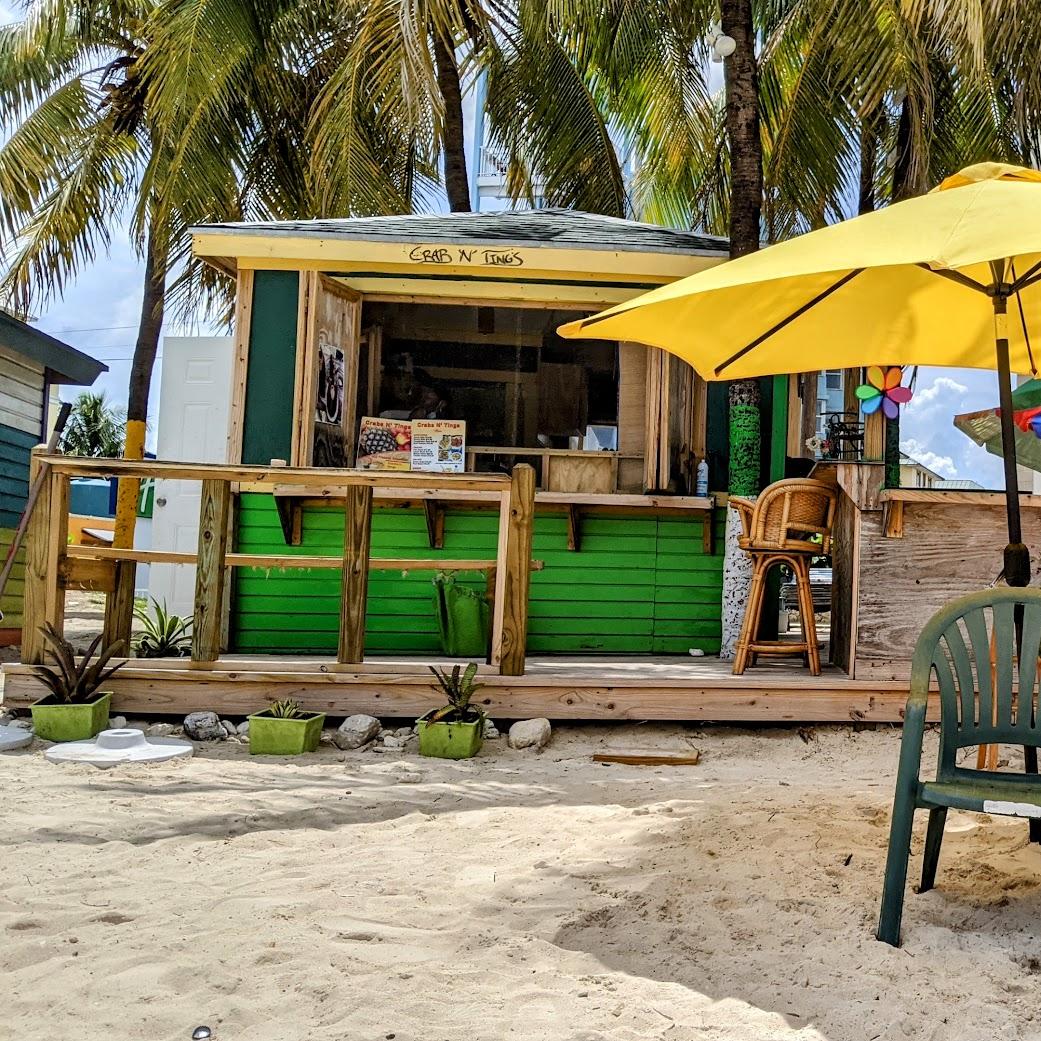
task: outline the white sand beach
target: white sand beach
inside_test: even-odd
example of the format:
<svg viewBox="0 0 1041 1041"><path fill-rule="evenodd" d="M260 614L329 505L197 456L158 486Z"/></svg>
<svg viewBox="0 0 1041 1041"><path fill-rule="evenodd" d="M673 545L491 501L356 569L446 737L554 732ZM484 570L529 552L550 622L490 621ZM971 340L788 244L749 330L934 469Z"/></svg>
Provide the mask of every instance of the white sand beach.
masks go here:
<svg viewBox="0 0 1041 1041"><path fill-rule="evenodd" d="M0 969L5 983L1 1034L12 1039L187 1039L196 1025L208 1023L218 1041L406 1041L694 1038L718 1041L1041 1038L1041 850L1027 845L1025 822L952 813L935 892L908 895L902 951L873 940L899 732L821 728L814 731L602 726L559 728L543 754L508 750L504 740L488 742L480 758L462 764L324 747L303 761L251 759L245 745L206 746L190 761L104 770L48 764L37 749L0 757L3 805ZM653 768L593 764L594 750L688 751L692 743L703 752L700 766Z"/></svg>

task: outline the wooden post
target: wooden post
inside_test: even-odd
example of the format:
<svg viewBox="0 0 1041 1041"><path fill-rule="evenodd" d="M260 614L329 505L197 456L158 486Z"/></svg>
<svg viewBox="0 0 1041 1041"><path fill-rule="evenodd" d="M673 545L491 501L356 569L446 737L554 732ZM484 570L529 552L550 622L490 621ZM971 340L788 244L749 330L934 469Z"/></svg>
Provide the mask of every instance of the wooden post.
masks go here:
<svg viewBox="0 0 1041 1041"><path fill-rule="evenodd" d="M45 661L45 646L39 627L50 621L60 632L64 625L65 594L59 580L60 566L64 556L68 530L69 479L66 475L51 473L44 478L26 529L26 546L22 648L22 663L39 664ZM47 453L47 445L38 445L31 452L29 482L32 488L41 470L40 456Z"/></svg>
<svg viewBox="0 0 1041 1041"><path fill-rule="evenodd" d="M338 657L340 663L358 663L363 662L370 547L373 491L371 486L347 485L346 496L345 527Z"/></svg>
<svg viewBox="0 0 1041 1041"><path fill-rule="evenodd" d="M513 469L510 489L505 568L502 574L504 607L502 621L500 671L503 675L524 675L528 617L528 607L534 519L535 485L534 469L529 464L519 464Z"/></svg>
<svg viewBox="0 0 1041 1041"><path fill-rule="evenodd" d="M219 657L220 651L226 568L225 559L228 543L231 491L229 482L217 479L206 479L201 482L200 516L196 572L195 609L192 642L192 661L215 662Z"/></svg>
<svg viewBox="0 0 1041 1041"><path fill-rule="evenodd" d="M885 418L880 408L876 411L865 417L864 426L864 448L863 457L864 461L880 462L884 460L885 446Z"/></svg>

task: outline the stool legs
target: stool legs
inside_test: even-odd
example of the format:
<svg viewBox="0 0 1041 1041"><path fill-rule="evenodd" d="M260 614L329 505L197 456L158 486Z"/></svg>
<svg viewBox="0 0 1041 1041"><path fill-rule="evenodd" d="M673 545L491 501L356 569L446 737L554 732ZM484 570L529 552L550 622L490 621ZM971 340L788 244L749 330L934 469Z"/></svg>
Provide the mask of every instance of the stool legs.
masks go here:
<svg viewBox="0 0 1041 1041"><path fill-rule="evenodd" d="M809 559L806 555L793 558L796 564L796 579L800 605L800 614L802 619L804 639L807 645L808 663L812 676L819 676L821 672L820 656L816 633L815 619L809 573Z"/></svg>
<svg viewBox="0 0 1041 1041"><path fill-rule="evenodd" d="M740 635L736 648L733 675L741 675L760 653L787 654L803 654L812 676L821 675L821 667L809 575L809 556L804 554L752 553L753 577ZM784 641L759 641L758 634L770 567L783 562L792 568L796 584L802 643L788 643Z"/></svg>
<svg viewBox="0 0 1041 1041"><path fill-rule="evenodd" d="M757 636L762 603L765 591L767 567L766 558L759 554L752 554L753 573L749 596L745 611L742 628L736 648L735 660L732 672L735 675L741 675L749 665L752 655L750 648Z"/></svg>

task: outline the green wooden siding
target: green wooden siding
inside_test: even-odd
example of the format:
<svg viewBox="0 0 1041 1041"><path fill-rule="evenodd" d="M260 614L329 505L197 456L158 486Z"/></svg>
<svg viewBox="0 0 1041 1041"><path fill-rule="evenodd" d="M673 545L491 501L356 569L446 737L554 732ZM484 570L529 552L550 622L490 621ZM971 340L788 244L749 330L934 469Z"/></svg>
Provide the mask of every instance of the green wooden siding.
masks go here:
<svg viewBox="0 0 1041 1041"><path fill-rule="evenodd" d="M0 629L21 628L23 619L24 573L25 550L24 542L15 559L15 564L0 601L0 610L4 616L0 624ZM6 559L8 550L12 543L15 532L10 528L0 527L0 564Z"/></svg>
<svg viewBox="0 0 1041 1041"><path fill-rule="evenodd" d="M26 504L28 492L29 459L31 450L40 440L38 432L34 434L24 432L8 425L0 424L0 528L11 528L16 527Z"/></svg>
<svg viewBox="0 0 1041 1041"><path fill-rule="evenodd" d="M254 281L244 413L242 463L266 465L274 458L289 459L291 451L299 281L299 274L294 271L256 271Z"/></svg>
<svg viewBox="0 0 1041 1041"><path fill-rule="evenodd" d="M545 569L532 575L528 649L534 653L687 653L692 646L714 654L719 648L722 555L704 555L700 519L671 515L639 517L596 514L584 517L581 552L568 551L566 517L541 513L536 520L533 555L545 562ZM236 577L232 640L235 651L335 653L339 612L340 575L332 570L270 571L239 569ZM366 648L368 652L435 653L440 649L433 613L430 573L373 572L370 577ZM494 558L497 538L497 513L490 511L449 510L445 520L445 550L430 550L422 510L378 509L373 517L372 556L413 556L423 558ZM321 506L304 511L302 546L287 548L270 495L249 494L241 496L237 539L240 552L339 555L343 548L343 519L340 511ZM477 588L484 588L483 574L461 579ZM717 511L717 545L722 546L722 511Z"/></svg>

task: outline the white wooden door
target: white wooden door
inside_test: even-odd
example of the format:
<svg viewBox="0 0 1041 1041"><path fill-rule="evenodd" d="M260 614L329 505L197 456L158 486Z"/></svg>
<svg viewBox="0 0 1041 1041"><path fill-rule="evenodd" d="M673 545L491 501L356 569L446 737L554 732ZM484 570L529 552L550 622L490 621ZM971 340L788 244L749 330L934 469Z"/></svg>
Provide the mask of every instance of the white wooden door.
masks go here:
<svg viewBox="0 0 1041 1041"><path fill-rule="evenodd" d="M225 462L229 420L233 353L232 337L164 337L156 454L161 461ZM157 550L197 551L200 482L161 480L156 484L151 546ZM150 594L178 615L192 615L194 608L195 567L183 565L152 565L149 587Z"/></svg>

